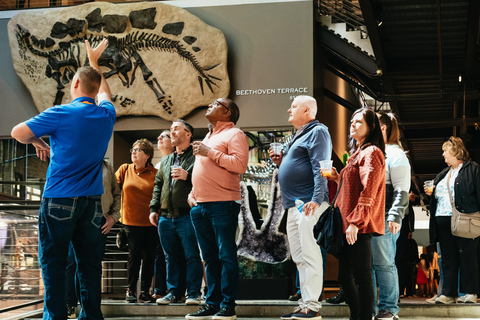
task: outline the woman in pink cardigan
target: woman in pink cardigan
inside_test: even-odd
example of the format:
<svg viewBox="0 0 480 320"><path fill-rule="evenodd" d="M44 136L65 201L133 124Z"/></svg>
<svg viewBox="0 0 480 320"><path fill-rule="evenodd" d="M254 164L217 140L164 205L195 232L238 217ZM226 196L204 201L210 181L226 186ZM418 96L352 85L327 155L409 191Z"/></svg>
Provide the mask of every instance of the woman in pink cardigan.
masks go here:
<svg viewBox="0 0 480 320"><path fill-rule="evenodd" d="M371 320L373 315L374 295L372 279L372 254L370 241L373 235L384 234L385 222L385 147L378 119L375 113L369 109L359 109L352 116L350 128L350 157L344 169L338 174L336 169L332 167L332 175L327 179L341 183L336 203L341 213L346 243L343 251L339 258L339 280L346 296L346 301L350 308L350 320Z"/></svg>

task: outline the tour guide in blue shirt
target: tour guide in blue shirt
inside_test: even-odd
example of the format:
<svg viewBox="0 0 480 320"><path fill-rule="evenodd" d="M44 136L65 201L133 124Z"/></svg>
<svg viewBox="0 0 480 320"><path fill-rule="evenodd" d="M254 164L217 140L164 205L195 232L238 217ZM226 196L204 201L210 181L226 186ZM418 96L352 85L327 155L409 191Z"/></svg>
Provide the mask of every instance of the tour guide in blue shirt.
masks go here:
<svg viewBox="0 0 480 320"><path fill-rule="evenodd" d="M106 236L101 233L107 222L102 213L101 197L103 193L102 176L102 163L113 129L116 117L116 113L111 101L110 89L99 68L98 61L108 42L105 38L94 50L86 40L87 55L91 65L78 69L72 81L70 91L73 101L69 104L52 107L33 118L14 127L11 136L24 144L32 143L35 147L39 158L44 161L51 158L48 168L46 184L39 213L39 256L45 290L43 319L67 319L65 287L65 273L70 240L73 244L78 264L78 274L80 282L80 300L82 307L79 319L99 320L103 318L100 307L101 299L101 263L104 253ZM50 135L51 147L40 137ZM99 105L94 104L97 93Z"/></svg>

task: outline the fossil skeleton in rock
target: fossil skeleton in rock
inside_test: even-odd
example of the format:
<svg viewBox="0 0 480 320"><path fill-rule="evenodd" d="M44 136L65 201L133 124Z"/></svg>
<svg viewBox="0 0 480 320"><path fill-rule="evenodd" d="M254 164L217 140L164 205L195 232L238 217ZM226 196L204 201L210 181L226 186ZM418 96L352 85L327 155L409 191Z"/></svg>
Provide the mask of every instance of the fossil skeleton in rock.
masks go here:
<svg viewBox="0 0 480 320"><path fill-rule="evenodd" d="M94 48L104 37L108 38L108 45L99 60L99 65L110 69L103 74L107 78L117 75L124 87L128 88L135 82L137 69L140 69L144 82L154 93L157 101L167 113L171 114L173 105L168 95L161 86L162 79L158 79L148 67L142 58L141 53L147 51L159 51L174 54L188 63L197 75L200 92L204 95L204 84L213 94L216 81L223 80L207 73L220 64L204 67L199 64L194 54L188 50L178 41L147 31L133 31L121 37L106 33L106 31L120 33L124 31L129 20L133 28L142 29L152 29L157 25L153 20L156 13L156 8L150 8L136 12L132 11L129 16L111 15L100 16L100 9L96 8L83 20L69 19L67 23L58 22L54 24L50 36L45 39L39 39L26 28L18 24L16 35L21 55L28 51L37 56L47 59L45 74L48 78L55 79L57 92L53 104L57 105L62 103L65 87L72 79L77 69L83 65L88 65L88 60L82 61L83 41L88 40ZM179 35L183 28L183 22L165 24L162 31L167 34ZM126 107L134 103L134 100L122 96L122 106ZM54 38L62 39L68 36L72 38L68 41L59 42L57 49L50 49L56 44ZM195 42L196 38L191 36L184 36L184 41L188 44ZM192 46L193 51L197 52L202 49Z"/></svg>

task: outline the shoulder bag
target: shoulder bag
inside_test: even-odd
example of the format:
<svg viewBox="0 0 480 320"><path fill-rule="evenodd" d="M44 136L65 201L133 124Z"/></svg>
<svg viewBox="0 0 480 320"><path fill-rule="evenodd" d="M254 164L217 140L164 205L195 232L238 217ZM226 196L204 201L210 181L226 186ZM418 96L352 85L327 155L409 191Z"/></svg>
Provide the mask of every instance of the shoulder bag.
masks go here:
<svg viewBox="0 0 480 320"><path fill-rule="evenodd" d="M480 212L468 213L463 213L458 211L455 206L450 190L449 180L451 175L452 169L450 169L447 179L447 183L448 193L450 201L452 208L451 227L451 231L453 235L459 237L472 239L480 236Z"/></svg>
<svg viewBox="0 0 480 320"><path fill-rule="evenodd" d="M342 184L343 180L340 183L339 187L331 205L323 212L314 227L314 236L318 245L323 248L329 253L337 257L342 253L345 243L342 224L342 217L338 207L335 207L335 202Z"/></svg>
<svg viewBox="0 0 480 320"><path fill-rule="evenodd" d="M345 238L343 233L342 218L339 208L334 206L343 182L343 178L340 183L332 203L321 215L313 230L317 244L331 254L338 258L342 252L345 245ZM358 154L349 166L353 165L360 155Z"/></svg>

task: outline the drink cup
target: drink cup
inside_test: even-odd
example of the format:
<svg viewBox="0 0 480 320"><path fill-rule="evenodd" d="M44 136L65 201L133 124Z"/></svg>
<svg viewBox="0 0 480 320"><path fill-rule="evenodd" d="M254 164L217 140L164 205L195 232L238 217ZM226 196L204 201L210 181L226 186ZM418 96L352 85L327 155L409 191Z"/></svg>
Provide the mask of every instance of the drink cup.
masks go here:
<svg viewBox="0 0 480 320"><path fill-rule="evenodd" d="M322 170L322 175L323 177L327 177L331 176L332 171L332 167L333 161L331 160L322 160L324 161L320 161L320 167Z"/></svg>
<svg viewBox="0 0 480 320"><path fill-rule="evenodd" d="M432 180L428 180L424 182L424 184L427 188L427 192L430 193L434 192L433 191L434 181Z"/></svg>
<svg viewBox="0 0 480 320"><path fill-rule="evenodd" d="M270 144L270 148L275 155L280 155L280 153L282 149L282 145L281 143L277 143L275 142Z"/></svg>

